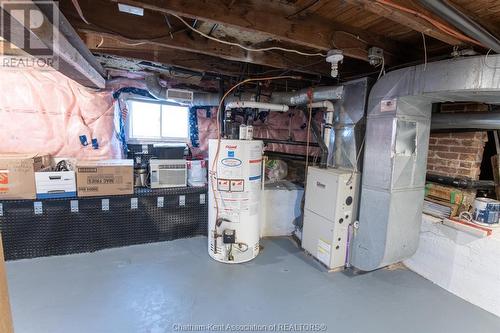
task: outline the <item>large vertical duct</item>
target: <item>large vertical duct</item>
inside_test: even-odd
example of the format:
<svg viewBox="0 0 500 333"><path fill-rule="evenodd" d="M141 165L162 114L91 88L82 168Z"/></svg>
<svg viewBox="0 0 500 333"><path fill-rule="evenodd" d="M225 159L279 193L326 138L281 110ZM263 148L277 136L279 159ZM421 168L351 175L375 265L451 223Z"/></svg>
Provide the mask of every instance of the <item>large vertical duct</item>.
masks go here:
<svg viewBox="0 0 500 333"><path fill-rule="evenodd" d="M371 91L369 99L360 209L359 224L355 231L351 251L351 264L356 268L367 271L376 269L406 259L417 250L421 222L432 103L452 101L473 101L500 104L500 55L487 57L487 65L483 56L442 61L403 69L388 73L377 82Z"/></svg>
<svg viewBox="0 0 500 333"><path fill-rule="evenodd" d="M344 88L343 97L335 102L334 111L333 131L330 137L328 161L328 166L338 167L346 169L361 170L361 162L357 160L362 143L365 130L365 113L369 90L371 86L370 79L364 78L344 83Z"/></svg>

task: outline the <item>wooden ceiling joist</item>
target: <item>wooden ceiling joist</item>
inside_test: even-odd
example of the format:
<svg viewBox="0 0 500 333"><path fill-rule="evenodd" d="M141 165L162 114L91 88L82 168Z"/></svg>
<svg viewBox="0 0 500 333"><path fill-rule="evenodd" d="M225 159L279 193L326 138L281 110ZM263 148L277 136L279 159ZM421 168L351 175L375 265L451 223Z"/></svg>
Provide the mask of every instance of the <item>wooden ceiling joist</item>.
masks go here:
<svg viewBox="0 0 500 333"><path fill-rule="evenodd" d="M129 46L150 46L145 48L147 49L155 45L158 49L167 48L221 58L226 60L251 63L259 65L292 70L303 73L329 75L330 71L329 64L321 57L312 58L291 54L284 55L276 52L248 52L237 47L223 44L198 36L179 33L172 38L166 37L160 39L148 40L133 40L102 31L91 30L87 28L89 26L79 25L77 29L86 36L87 47L97 50L100 48L107 49L125 49Z"/></svg>
<svg viewBox="0 0 500 333"><path fill-rule="evenodd" d="M306 20L293 18L288 18L284 15L266 10L266 1L254 1L231 6L227 6L221 1L191 0L118 0L120 2L154 11L203 21L235 28L247 32L263 34L274 40L285 42L304 47L320 50L324 52L336 48L343 49L345 56L357 59L367 60L367 47L376 46L382 48L389 54L397 52L400 47L397 43L381 36L355 28L337 24L314 14L308 15Z"/></svg>
<svg viewBox="0 0 500 333"><path fill-rule="evenodd" d="M227 76L238 77L241 73L241 64L236 63L209 56L167 48L161 48L157 46L145 45L140 45L136 46L122 47L118 49L112 46L108 47L90 48L95 54L101 54L120 57L142 61L148 61L163 64L201 73L215 73ZM105 43L112 42L105 38L103 45L111 45Z"/></svg>

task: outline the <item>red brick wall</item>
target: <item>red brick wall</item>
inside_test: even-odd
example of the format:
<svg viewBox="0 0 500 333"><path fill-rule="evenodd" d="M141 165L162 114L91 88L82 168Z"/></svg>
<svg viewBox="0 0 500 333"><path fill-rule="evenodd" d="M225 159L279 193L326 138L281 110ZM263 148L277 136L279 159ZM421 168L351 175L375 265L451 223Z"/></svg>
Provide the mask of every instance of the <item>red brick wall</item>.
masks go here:
<svg viewBox="0 0 500 333"><path fill-rule="evenodd" d="M430 135L428 162L427 171L430 173L454 177L466 177L474 180L478 180L480 175L480 168L483 157L484 147L488 140L487 131L479 131L477 132L462 132L434 133ZM441 104L441 113L481 112L488 112L488 105L479 103L472 103L465 102L461 103L447 103Z"/></svg>
<svg viewBox="0 0 500 333"><path fill-rule="evenodd" d="M488 139L486 132L464 132L460 133L439 133L431 134L429 145L428 165L427 169L429 173L455 177L465 177L476 180L479 180L481 162L483 157L484 146Z"/></svg>

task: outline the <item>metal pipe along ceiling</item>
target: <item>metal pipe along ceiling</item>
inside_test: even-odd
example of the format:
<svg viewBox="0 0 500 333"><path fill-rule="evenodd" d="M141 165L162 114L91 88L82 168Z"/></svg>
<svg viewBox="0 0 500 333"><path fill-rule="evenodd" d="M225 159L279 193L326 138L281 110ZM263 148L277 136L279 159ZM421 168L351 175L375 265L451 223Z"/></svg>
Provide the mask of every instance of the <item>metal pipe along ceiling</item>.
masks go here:
<svg viewBox="0 0 500 333"><path fill-rule="evenodd" d="M487 48L491 49L497 53L500 53L500 40L494 36L483 27L453 6L446 1L424 0L420 0L421 3L442 18L453 25L460 30L483 44Z"/></svg>
<svg viewBox="0 0 500 333"><path fill-rule="evenodd" d="M431 122L431 130L448 129L478 129L493 130L500 129L500 112L471 112L467 113L436 113L432 115Z"/></svg>
<svg viewBox="0 0 500 333"><path fill-rule="evenodd" d="M309 101L308 93L311 92L312 102L317 102L329 100L338 100L342 98L343 94L343 86L323 86L325 87L307 88L292 92L273 92L269 101L269 103L276 104L282 104L290 106L303 105L307 104ZM166 88L161 86L159 80L158 76L153 75L145 78L147 88L151 95L160 100L166 100ZM218 106L220 102L220 95L216 93L195 93L192 105L195 106ZM256 97L255 93L243 93L240 97L232 96L228 96L225 100L226 103L232 102L243 101L248 102L255 101Z"/></svg>

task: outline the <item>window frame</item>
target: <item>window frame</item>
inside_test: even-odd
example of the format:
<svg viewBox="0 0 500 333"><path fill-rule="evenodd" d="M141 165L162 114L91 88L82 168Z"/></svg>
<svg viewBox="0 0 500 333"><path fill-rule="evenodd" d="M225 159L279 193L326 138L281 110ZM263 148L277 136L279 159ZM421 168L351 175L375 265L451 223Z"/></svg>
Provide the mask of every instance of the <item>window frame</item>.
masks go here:
<svg viewBox="0 0 500 333"><path fill-rule="evenodd" d="M127 142L132 143L153 143L160 142L183 143L189 143L190 138L189 119L189 106L181 104L171 102L154 100L145 98L128 98L126 101L128 113L125 129L126 134ZM187 117L186 121L188 126L188 131L185 138L173 137L144 137L138 138L131 136L134 133L131 133L133 129L132 127L133 117L133 109L131 106L131 102L138 102L145 103L156 104L160 105L160 134L161 136L162 129L163 111L161 106L165 105L166 106L185 107L187 110Z"/></svg>

